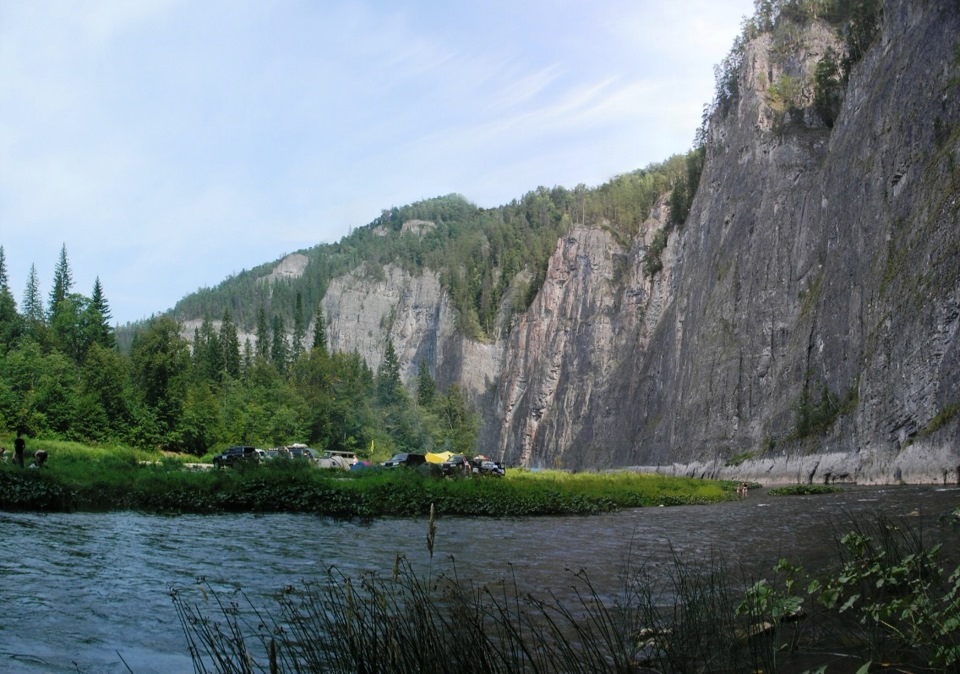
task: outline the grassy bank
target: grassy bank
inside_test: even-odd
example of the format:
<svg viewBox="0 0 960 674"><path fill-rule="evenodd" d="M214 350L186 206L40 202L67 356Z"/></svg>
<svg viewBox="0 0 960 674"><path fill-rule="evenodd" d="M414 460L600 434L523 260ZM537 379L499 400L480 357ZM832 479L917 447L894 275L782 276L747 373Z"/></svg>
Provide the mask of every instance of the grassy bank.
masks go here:
<svg viewBox="0 0 960 674"><path fill-rule="evenodd" d="M0 509L41 511L114 510L124 509L161 513L300 512L341 517L424 516L433 504L438 515L491 516L516 516L594 514L632 507L720 502L736 496L734 483L631 473L573 474L556 471L531 472L509 469L506 478L441 479L405 470L324 471L300 462L280 460L241 469L190 469L185 457L169 457L118 447L91 448L67 443L32 443L28 453L44 448L51 456L43 469L21 469L10 463L0 465Z"/></svg>

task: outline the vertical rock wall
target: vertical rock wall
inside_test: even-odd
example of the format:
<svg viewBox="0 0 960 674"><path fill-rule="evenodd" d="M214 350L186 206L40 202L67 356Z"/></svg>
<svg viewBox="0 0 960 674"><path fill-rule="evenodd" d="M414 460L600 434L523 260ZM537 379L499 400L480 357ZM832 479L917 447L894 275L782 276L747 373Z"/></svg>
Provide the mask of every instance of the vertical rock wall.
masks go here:
<svg viewBox="0 0 960 674"><path fill-rule="evenodd" d="M802 90L799 110L785 115L772 103L770 84L785 75L810 83L815 64L837 40L825 25L813 24L788 54L767 35L747 47L736 106L716 113L710 126L707 162L687 224L670 235L662 270L651 280L641 271L652 233L668 220L662 203L629 243L611 235L610 222L576 226L556 246L541 293L500 340L477 344L456 330L456 316L435 275L413 276L389 266L380 281L355 273L332 282L324 302L332 348L358 351L376 369L388 335L393 341L408 381L425 358L442 386L458 381L484 407L482 450L518 465L577 468L695 465L701 474L730 472L735 462L743 474L812 479L824 471L865 482L894 476L955 474L960 464L960 152L960 65L954 51L960 35L960 3L893 0L886 3L883 35L851 74L842 110L831 130L813 112L811 86Z"/></svg>

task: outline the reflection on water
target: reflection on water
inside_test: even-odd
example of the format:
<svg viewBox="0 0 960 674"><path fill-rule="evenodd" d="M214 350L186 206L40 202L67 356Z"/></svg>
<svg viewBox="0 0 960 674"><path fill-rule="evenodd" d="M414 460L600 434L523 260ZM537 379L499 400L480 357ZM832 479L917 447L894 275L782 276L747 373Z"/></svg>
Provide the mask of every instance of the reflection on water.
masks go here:
<svg viewBox="0 0 960 674"><path fill-rule="evenodd" d="M259 607L272 607L269 597L283 586L321 577L330 564L350 575L369 570L389 571L397 554L404 554L418 572L426 573L431 562L425 546L426 521L409 519L345 522L301 515L155 516L130 513L49 515L0 513L0 606L5 617L0 626L0 671L47 672L154 672L193 671L168 590L193 584L200 575L216 588L242 587ZM831 550L831 533L843 528L850 515L880 511L890 515L912 517L930 539L956 543L957 534L938 523L938 517L960 504L959 488L891 487L850 489L838 495L772 498L756 491L743 501L706 506L637 509L603 516L523 519L440 519L431 571L449 570L453 559L459 574L483 583L514 575L522 588L535 592L549 587L562 599L569 571L585 570L601 592L616 592L627 553L654 570L668 567L673 552L686 561L721 556L731 565L765 569L782 555L812 566Z"/></svg>

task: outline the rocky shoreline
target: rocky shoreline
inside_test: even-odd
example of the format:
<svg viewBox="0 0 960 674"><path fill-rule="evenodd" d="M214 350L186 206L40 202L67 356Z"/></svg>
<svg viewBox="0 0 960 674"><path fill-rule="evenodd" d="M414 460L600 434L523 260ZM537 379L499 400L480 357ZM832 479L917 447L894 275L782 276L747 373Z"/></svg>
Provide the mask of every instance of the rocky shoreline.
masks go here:
<svg viewBox="0 0 960 674"><path fill-rule="evenodd" d="M813 453L795 452L747 459L735 465L729 465L722 460L671 464L652 466L632 466L631 470L674 476L753 481L768 486L791 484L851 484L874 485L899 484L931 484L960 485L960 447L953 447L940 443L919 441L897 452L887 453L872 451Z"/></svg>

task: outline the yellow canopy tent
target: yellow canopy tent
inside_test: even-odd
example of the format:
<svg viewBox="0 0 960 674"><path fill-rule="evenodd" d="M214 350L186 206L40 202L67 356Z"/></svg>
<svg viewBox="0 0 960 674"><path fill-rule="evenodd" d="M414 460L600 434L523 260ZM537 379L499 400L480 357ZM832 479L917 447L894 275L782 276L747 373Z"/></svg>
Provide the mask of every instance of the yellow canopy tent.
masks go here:
<svg viewBox="0 0 960 674"><path fill-rule="evenodd" d="M433 453L425 453L426 462L436 464L441 464L447 460L454 455L452 452L446 451L447 452Z"/></svg>

